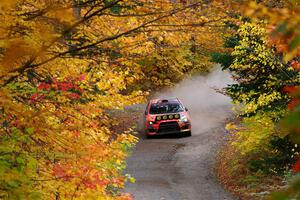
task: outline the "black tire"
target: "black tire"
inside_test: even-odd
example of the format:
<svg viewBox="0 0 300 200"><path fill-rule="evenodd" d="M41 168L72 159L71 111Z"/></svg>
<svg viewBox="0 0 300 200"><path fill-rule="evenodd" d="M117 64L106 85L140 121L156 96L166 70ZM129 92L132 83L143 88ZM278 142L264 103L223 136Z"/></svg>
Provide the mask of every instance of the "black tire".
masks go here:
<svg viewBox="0 0 300 200"><path fill-rule="evenodd" d="M189 131L183 134L185 135L183 136L187 137L191 137L192 135L191 131Z"/></svg>
<svg viewBox="0 0 300 200"><path fill-rule="evenodd" d="M146 134L146 138L148 139L152 139L153 137L153 136Z"/></svg>

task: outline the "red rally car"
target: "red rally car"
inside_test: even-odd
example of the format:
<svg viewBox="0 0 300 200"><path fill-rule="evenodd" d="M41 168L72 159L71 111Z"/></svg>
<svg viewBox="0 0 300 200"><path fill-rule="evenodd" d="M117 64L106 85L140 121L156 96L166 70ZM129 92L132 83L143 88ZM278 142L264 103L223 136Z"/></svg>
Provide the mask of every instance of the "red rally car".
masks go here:
<svg viewBox="0 0 300 200"><path fill-rule="evenodd" d="M188 109L184 107L178 98L171 98L169 99L154 99L150 101L147 105L145 112L145 132L148 138L155 135L161 135L179 133L183 134L187 136L191 136L191 122L190 117L188 113Z"/></svg>

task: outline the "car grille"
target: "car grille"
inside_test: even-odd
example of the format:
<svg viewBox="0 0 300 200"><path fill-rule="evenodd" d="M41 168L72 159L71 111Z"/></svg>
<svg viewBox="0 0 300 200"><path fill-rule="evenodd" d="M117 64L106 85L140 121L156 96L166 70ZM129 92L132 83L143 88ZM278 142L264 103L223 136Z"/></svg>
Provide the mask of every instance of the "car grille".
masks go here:
<svg viewBox="0 0 300 200"><path fill-rule="evenodd" d="M176 131L180 131L180 128L177 122L164 122L160 123L160 124L158 132L167 132Z"/></svg>

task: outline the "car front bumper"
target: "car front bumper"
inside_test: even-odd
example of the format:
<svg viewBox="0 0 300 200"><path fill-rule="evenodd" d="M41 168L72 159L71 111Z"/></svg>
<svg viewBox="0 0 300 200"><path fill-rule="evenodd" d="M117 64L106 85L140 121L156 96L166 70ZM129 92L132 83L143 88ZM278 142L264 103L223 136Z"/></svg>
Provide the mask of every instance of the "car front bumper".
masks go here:
<svg viewBox="0 0 300 200"><path fill-rule="evenodd" d="M178 134L188 132L192 131L191 130L191 124L189 123L178 123L178 129L174 130L160 129L160 125L156 126L149 125L146 131L146 134L150 136L157 135L161 135L174 134Z"/></svg>

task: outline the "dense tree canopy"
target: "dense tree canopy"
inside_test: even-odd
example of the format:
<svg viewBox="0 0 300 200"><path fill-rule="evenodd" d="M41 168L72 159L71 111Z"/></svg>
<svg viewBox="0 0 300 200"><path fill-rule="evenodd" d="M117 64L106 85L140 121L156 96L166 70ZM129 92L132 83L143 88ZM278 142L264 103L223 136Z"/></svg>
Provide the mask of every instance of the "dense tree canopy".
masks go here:
<svg viewBox="0 0 300 200"><path fill-rule="evenodd" d="M250 163L254 170L270 161L266 157L275 157L270 166L281 164L279 169L284 169L283 160L292 164L295 160L289 149L275 151L269 150L283 144L289 147L298 141L290 139L299 133L299 62L300 34L299 1L280 1L266 0L240 4L244 1L170 0L38 0L1 0L0 5L0 142L0 199L130 199L130 195L121 193L120 190L128 180L135 181L132 177L123 173L126 158L130 149L137 141L131 128L121 133L114 130L118 119L107 114L112 110L145 101L149 91L172 85L191 73L208 71L212 64L209 57L213 52L214 61L218 60L230 71L237 82L226 88L227 93L241 108L241 114L245 117L240 126L233 128L241 140L236 145L244 156L254 152L261 155L259 162ZM282 119L286 133L278 129L278 124Z"/></svg>
<svg viewBox="0 0 300 200"><path fill-rule="evenodd" d="M128 195L119 193L119 188L123 187L125 181L132 178L122 172L125 166L124 160L130 148L137 140L131 133L131 129L123 133L115 133L112 128L118 121L107 115L107 111L144 101L148 89L170 85L182 79L184 74L193 71L207 71L209 63L207 56L211 52L222 48L220 35L226 14L220 11L223 5L217 2L197 1L193 2L160 0L162 1L90 0L5 0L0 2L0 58L0 113L1 132L0 139L0 199L128 199Z"/></svg>
<svg viewBox="0 0 300 200"><path fill-rule="evenodd" d="M263 25L257 25L247 22L241 26L238 30L236 38L239 38L239 42L234 48L234 50L231 54L233 60L231 64L228 68L233 74L234 77L238 83L227 87L227 92L236 103L243 103L243 114L249 115L253 115L261 110L266 111L279 112L286 109L287 104L290 100L290 96L285 93L285 87L299 85L300 77L298 71L283 62L281 54L277 53L273 47L268 46L265 29L259 26Z"/></svg>
<svg viewBox="0 0 300 200"><path fill-rule="evenodd" d="M245 192L253 198L255 190L259 190L259 186L264 187L264 180L271 178L270 174L278 176L283 182L288 179L282 174L291 173L292 177L300 171L299 152L299 65L299 49L300 45L299 34L299 1L281 1L264 0L260 1L244 1L231 4L233 11L240 22L231 24L233 35L225 37L225 46L228 50L224 52L214 53L212 57L214 61L221 63L223 67L231 71L236 83L226 88L227 93L239 107L239 122L227 124L227 128L233 133L234 141L229 145L235 156L229 156L228 167L235 168L235 173L243 172L244 176L237 177L236 182L243 181L250 177L255 177L258 181L253 180L254 187L253 191ZM274 199L299 199L299 193L298 189L300 181L296 179L286 191L274 194ZM249 187L242 183L234 183L240 187ZM270 184L270 190L274 190L274 185ZM260 198L264 194L256 194Z"/></svg>

